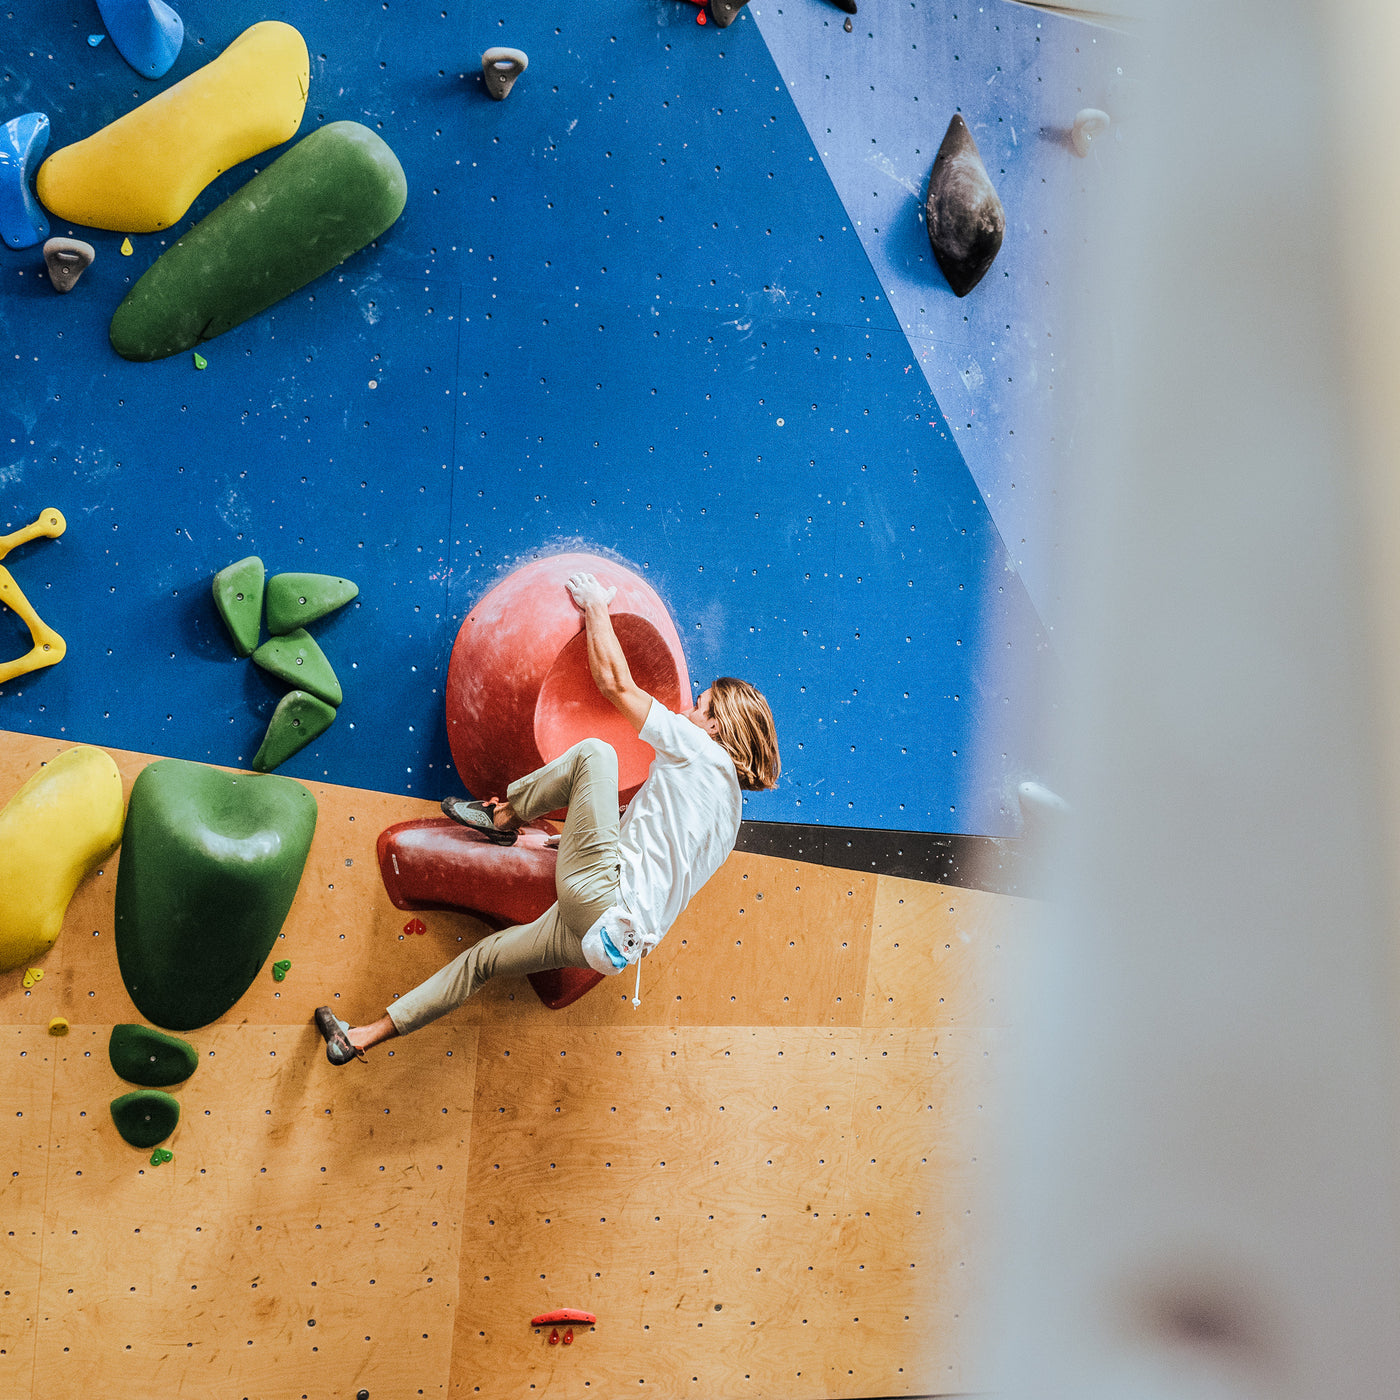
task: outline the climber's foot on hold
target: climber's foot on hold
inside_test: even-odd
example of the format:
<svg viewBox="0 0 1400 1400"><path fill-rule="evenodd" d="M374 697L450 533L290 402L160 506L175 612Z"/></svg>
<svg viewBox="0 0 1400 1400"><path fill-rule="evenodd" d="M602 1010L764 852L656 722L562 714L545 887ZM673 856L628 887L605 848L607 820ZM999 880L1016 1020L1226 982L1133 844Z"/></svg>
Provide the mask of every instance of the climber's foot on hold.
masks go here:
<svg viewBox="0 0 1400 1400"><path fill-rule="evenodd" d="M441 809L448 818L481 834L493 843L506 845L515 843L517 830L521 824L507 803L486 802L447 797L440 802Z"/></svg>
<svg viewBox="0 0 1400 1400"><path fill-rule="evenodd" d="M353 1044L349 1038L350 1026L336 1018L328 1005L316 1008L313 1022L325 1041L327 1058L334 1066L342 1065L355 1058L365 1059L364 1051Z"/></svg>

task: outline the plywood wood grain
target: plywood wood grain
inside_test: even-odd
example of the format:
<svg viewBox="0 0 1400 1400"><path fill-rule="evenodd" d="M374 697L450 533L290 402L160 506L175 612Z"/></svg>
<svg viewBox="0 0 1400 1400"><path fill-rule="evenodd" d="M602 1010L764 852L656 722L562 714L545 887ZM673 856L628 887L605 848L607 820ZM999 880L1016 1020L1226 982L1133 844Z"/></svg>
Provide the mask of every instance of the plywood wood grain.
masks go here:
<svg viewBox="0 0 1400 1400"><path fill-rule="evenodd" d="M970 1390L982 1382L970 1349L986 1286L986 1185L994 1159L1004 1018L999 986L1015 958L1018 900L736 853L643 967L641 1007L631 1007L632 978L607 982L564 1012L548 1012L524 982L503 981L420 1033L381 1045L366 1064L330 1067L309 1016L324 1001L350 1021L368 1020L487 930L464 915L424 912L422 935L384 897L373 848L382 827L436 810L422 801L309 783L320 805L317 830L301 885L274 952L293 964L283 983L264 973L223 1019L187 1036L200 1053L196 1074L174 1090L183 1112L163 1166L118 1139L107 1106L124 1089L106 1058L111 1025L139 1018L116 969L112 913L119 854L81 887L36 987L0 977L0 1166L9 1291L0 1300L0 1389L6 1396L197 1394L268 1397L423 1395L889 1396ZM0 803L64 743L0 733ZM600 1319L565 1348L528 1324L531 1315L558 1306L590 1308ZM114 752L128 789L147 756ZM46 1034L54 1014L73 1023L63 1040Z"/></svg>

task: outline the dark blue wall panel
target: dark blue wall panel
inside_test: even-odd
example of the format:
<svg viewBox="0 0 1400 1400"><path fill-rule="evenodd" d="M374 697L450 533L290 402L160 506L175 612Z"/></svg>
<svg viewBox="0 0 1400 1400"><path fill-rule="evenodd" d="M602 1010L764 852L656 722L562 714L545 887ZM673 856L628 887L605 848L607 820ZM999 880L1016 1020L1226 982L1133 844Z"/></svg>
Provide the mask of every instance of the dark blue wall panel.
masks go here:
<svg viewBox="0 0 1400 1400"><path fill-rule="evenodd" d="M1040 771L1032 718L1053 665L1039 621L757 24L747 14L727 31L695 25L693 5L661 0L527 10L370 0L184 4L186 47L170 76L148 84L86 35L101 29L95 5L59 0L0 15L0 119L40 109L53 121L52 149L83 137L210 59L257 19L283 18L304 32L313 61L304 134L326 120L359 119L379 131L405 164L410 200L402 219L374 245L284 304L205 346L206 371L184 355L151 365L126 364L109 349L105 328L121 295L176 234L135 236L127 259L120 234L74 229L98 248L98 261L66 298L48 288L38 251L0 253L0 529L13 529L55 504L70 520L65 536L21 548L6 563L71 649L61 665L0 687L0 726L232 764L248 763L282 687L231 655L207 589L213 571L256 551L271 570L343 572L362 586L359 602L315 628L346 689L338 722L282 772L429 796L454 785L440 704L451 641L469 605L515 564L546 551L582 547L617 556L648 576L675 613L697 682L726 671L752 677L773 699L787 768L782 788L749 802L754 819L998 835L1015 830L1014 783ZM496 42L526 49L531 65L506 103L490 102L479 83L479 53ZM276 152L220 177L179 227L208 212ZM5 617L0 637L14 655L28 638ZM805 0L819 23L831 6Z"/></svg>

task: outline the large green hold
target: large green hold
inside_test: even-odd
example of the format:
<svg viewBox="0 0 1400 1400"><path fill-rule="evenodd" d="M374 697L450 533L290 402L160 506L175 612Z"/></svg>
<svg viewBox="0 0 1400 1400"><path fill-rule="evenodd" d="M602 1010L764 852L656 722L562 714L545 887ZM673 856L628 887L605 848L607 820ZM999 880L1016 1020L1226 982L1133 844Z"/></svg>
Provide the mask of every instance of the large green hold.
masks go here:
<svg viewBox="0 0 1400 1400"><path fill-rule="evenodd" d="M210 1023L229 1010L253 982L273 947L296 892L315 828L318 807L310 791L292 779L261 774L234 774L185 760L167 759L152 763L139 773L131 792L115 898L115 940L121 974L133 1002L147 1020L170 1030L189 1030Z"/></svg>
<svg viewBox="0 0 1400 1400"><path fill-rule="evenodd" d="M121 1096L111 1103L110 1110L114 1123L123 1139L132 1145L142 1149L151 1148L171 1135L178 1123L180 1112L179 1102L173 1096L156 1089L141 1089Z"/></svg>
<svg viewBox="0 0 1400 1400"><path fill-rule="evenodd" d="M198 1065L197 1051L187 1041L139 1024L125 1023L114 1026L109 1041L109 1060L118 1076L130 1082L149 1087L165 1087L182 1082L193 1074Z"/></svg>
<svg viewBox="0 0 1400 1400"><path fill-rule="evenodd" d="M408 188L400 162L380 137L359 123L340 121L323 126L290 149L197 224L156 260L121 302L108 331L113 349L129 360L150 361L181 352L226 332L332 269L391 227L405 206Z"/></svg>

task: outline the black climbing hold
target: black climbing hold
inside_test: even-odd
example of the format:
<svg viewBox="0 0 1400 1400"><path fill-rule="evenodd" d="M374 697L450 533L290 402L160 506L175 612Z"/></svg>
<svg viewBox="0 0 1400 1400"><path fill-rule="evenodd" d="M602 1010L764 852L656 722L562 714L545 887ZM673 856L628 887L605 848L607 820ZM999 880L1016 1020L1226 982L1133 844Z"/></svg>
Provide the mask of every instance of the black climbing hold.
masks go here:
<svg viewBox="0 0 1400 1400"><path fill-rule="evenodd" d="M932 167L925 206L928 234L934 256L957 297L966 296L988 271L1002 244L1005 226L1004 210L984 166L974 140L960 114L954 114Z"/></svg>
<svg viewBox="0 0 1400 1400"><path fill-rule="evenodd" d="M370 1392L366 1389L361 1389L357 1394L356 1400L369 1400Z"/></svg>
<svg viewBox="0 0 1400 1400"><path fill-rule="evenodd" d="M711 0L710 8L717 27L722 28L729 27L748 0Z"/></svg>
<svg viewBox="0 0 1400 1400"><path fill-rule="evenodd" d="M156 1146L174 1131L180 1117L180 1105L174 1097L157 1089L141 1089L121 1096L112 1102L110 1109L114 1123L123 1139L135 1147L144 1149Z"/></svg>
<svg viewBox="0 0 1400 1400"><path fill-rule="evenodd" d="M164 1087L181 1082L193 1074L198 1064L198 1057L194 1047L180 1037L172 1036L142 1025L128 1023L114 1025L109 1042L109 1056L114 1072L129 1082L151 1087Z"/></svg>
<svg viewBox="0 0 1400 1400"><path fill-rule="evenodd" d="M836 7L849 15L854 15L858 12L857 7L857 0L831 0Z"/></svg>

